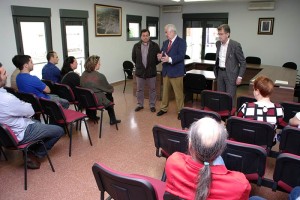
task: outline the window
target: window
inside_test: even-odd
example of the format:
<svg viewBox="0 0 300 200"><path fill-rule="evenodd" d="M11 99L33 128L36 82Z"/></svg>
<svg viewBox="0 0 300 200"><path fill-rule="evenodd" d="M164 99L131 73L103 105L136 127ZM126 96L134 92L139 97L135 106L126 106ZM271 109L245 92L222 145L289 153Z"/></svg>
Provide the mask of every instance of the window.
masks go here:
<svg viewBox="0 0 300 200"><path fill-rule="evenodd" d="M15 34L17 49L17 54L23 54L30 55L34 64L34 68L31 74L42 78L42 70L43 66L47 63L46 55L48 51L52 50L51 22L50 23L51 10L47 8L26 7L20 6L11 6L12 11Z"/></svg>
<svg viewBox="0 0 300 200"><path fill-rule="evenodd" d="M140 36L141 26L142 17L140 16L128 15L126 16L127 32L127 41L131 41L140 40Z"/></svg>
<svg viewBox="0 0 300 200"><path fill-rule="evenodd" d="M62 36L63 50L63 57L64 59L70 56L74 56L78 62L78 66L75 71L81 75L84 70L84 64L89 55L88 30L87 20L88 16L88 11L70 10L60 9L61 25Z"/></svg>
<svg viewBox="0 0 300 200"><path fill-rule="evenodd" d="M150 38L153 39L158 39L158 26L159 28L158 23L158 17L148 17L147 15L146 20L146 26L147 28L150 32Z"/></svg>
<svg viewBox="0 0 300 200"><path fill-rule="evenodd" d="M187 50L186 54L190 56L191 59L199 59L203 58L206 53L216 53L216 48L215 44L218 39L218 33L217 28L219 25L228 23L228 13L206 13L204 14L183 14L183 36L187 43Z"/></svg>

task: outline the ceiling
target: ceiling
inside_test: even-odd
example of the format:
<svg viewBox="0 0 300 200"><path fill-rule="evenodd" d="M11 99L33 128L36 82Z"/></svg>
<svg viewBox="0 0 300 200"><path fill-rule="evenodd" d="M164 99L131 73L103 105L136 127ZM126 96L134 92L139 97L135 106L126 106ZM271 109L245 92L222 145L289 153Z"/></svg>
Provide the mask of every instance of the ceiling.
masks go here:
<svg viewBox="0 0 300 200"><path fill-rule="evenodd" d="M204 2L250 2L251 0L202 0L199 2L183 2L183 0L180 0L180 2L176 2L171 0L122 0L120 1L130 2L146 4L151 5L155 5L159 6L164 5L183 5L199 3ZM254 1L267 1L265 0L252 0Z"/></svg>

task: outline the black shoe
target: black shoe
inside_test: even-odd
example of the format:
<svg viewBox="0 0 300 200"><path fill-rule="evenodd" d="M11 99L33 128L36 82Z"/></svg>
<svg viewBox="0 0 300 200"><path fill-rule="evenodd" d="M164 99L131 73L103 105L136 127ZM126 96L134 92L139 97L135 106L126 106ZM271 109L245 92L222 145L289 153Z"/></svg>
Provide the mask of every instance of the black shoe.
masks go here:
<svg viewBox="0 0 300 200"><path fill-rule="evenodd" d="M121 123L121 120L116 120L114 121L110 121L110 125L115 125L113 124Z"/></svg>
<svg viewBox="0 0 300 200"><path fill-rule="evenodd" d="M41 164L37 157L32 153L30 152L28 152L27 157L27 168L30 169L39 169Z"/></svg>
<svg viewBox="0 0 300 200"><path fill-rule="evenodd" d="M181 117L179 112L178 115L178 120L181 120Z"/></svg>
<svg viewBox="0 0 300 200"><path fill-rule="evenodd" d="M145 108L142 106L138 106L135 108L135 112L137 112Z"/></svg>
<svg viewBox="0 0 300 200"><path fill-rule="evenodd" d="M156 112L156 111L155 107L151 107L150 110L152 112Z"/></svg>
<svg viewBox="0 0 300 200"><path fill-rule="evenodd" d="M168 112L160 110L157 114L157 116L161 116L165 114L166 113Z"/></svg>

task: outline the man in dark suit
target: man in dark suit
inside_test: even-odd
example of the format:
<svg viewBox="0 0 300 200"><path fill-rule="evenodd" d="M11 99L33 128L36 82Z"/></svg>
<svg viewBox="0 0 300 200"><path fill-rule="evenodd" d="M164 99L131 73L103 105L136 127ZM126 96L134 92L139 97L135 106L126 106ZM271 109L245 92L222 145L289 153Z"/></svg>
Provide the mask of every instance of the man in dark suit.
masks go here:
<svg viewBox="0 0 300 200"><path fill-rule="evenodd" d="M186 43L182 38L178 37L176 31L176 27L172 24L167 24L165 27L165 34L168 40L164 41L161 51L157 56L158 60L162 62L163 89L163 93L160 111L157 114L157 116L161 116L167 112L169 103L169 91L172 87L174 92L177 106L178 118L180 120L180 111L184 105L183 84L183 77L185 73L184 57L185 57L187 47Z"/></svg>
<svg viewBox="0 0 300 200"><path fill-rule="evenodd" d="M230 39L230 28L228 24L223 24L218 27L219 42L218 40L216 43L217 50L216 55L216 65L214 71L216 77L217 83L217 90L220 91L229 93L234 99L236 93L237 85L241 85L243 75L244 75L246 68L246 63L244 55L242 49L241 44L236 41Z"/></svg>
<svg viewBox="0 0 300 200"><path fill-rule="evenodd" d="M151 112L156 112L155 106L156 100L156 77L157 73L156 66L159 63L157 59L157 55L160 50L158 44L150 40L150 33L148 29L142 29L141 32L141 41L135 44L132 51L132 59L135 64L136 68L135 73L137 85L137 89L136 94L138 105L135 109L136 113L144 108L144 91L145 85L147 82L149 89L149 106Z"/></svg>

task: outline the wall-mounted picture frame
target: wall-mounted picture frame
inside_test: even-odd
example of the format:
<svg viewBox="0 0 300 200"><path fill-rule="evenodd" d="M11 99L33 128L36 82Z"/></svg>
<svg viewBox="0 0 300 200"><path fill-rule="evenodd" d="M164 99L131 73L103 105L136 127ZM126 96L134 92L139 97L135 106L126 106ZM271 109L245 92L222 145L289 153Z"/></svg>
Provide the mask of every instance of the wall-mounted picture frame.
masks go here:
<svg viewBox="0 0 300 200"><path fill-rule="evenodd" d="M95 34L97 37L100 36L121 36L122 34L122 9L121 7L111 6L107 5L95 4Z"/></svg>
<svg viewBox="0 0 300 200"><path fill-rule="evenodd" d="M258 23L258 34L263 35L273 35L274 22L274 18L259 18Z"/></svg>

